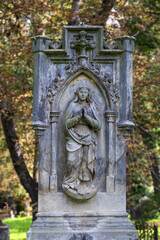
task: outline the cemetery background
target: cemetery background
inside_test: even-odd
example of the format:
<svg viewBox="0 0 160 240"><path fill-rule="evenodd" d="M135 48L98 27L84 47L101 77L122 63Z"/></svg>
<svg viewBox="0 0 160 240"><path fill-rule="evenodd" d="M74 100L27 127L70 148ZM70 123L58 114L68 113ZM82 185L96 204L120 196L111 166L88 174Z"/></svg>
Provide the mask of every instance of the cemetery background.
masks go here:
<svg viewBox="0 0 160 240"><path fill-rule="evenodd" d="M1 144L2 148L0 164L3 166L3 173L1 170L1 201L6 201L8 196L13 196L16 201L24 196L28 192L34 205L37 200L35 192L37 177L37 141L30 126L32 113L32 95L33 71L32 73L33 60L31 49L30 37L39 34L44 34L58 41L64 24L75 24L79 22L79 19L86 24L101 24L105 26L105 36L109 41L113 41L114 36L130 35L136 37L136 43L137 51L135 55L134 62L134 120L136 127L134 134L128 141L128 161L127 165L128 185L128 209L130 210L139 204L139 199L145 195L149 197L152 204L149 203L145 212L144 218L156 216L159 202L158 194L159 194L159 129L159 101L158 97L159 89L159 61L158 57L159 51L159 12L160 4L156 1L143 1L139 4L133 1L102 1L84 1L63 1L54 1L54 3L38 1L30 3L29 1L24 2L25 10L21 2L14 2L4 1L1 5L1 33L2 40L1 43L2 54L1 63L1 101L0 105L2 125L1 126ZM13 166L17 172L20 180L20 183L15 172ZM7 149L7 143L11 154L11 158ZM108 19L108 26L104 23ZM21 182L26 192L20 185ZM111 10L114 4L114 11Z"/></svg>

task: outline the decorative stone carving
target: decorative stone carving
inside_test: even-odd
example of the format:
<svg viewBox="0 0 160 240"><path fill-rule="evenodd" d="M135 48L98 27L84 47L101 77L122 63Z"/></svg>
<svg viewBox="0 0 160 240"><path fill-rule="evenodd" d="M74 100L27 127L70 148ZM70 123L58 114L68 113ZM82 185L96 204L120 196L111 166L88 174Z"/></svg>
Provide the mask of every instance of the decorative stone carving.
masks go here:
<svg viewBox="0 0 160 240"><path fill-rule="evenodd" d="M116 89L113 85L113 80L109 74L107 72L103 73L101 70L101 66L100 64L96 64L93 62L91 63L86 63L84 69L89 69L97 75L104 84L108 91L111 97L111 99L114 104L118 101L120 97L118 89ZM66 66L65 68L67 72L67 74L71 74L80 68L84 67L82 66L77 65L76 61L73 61L67 65Z"/></svg>
<svg viewBox="0 0 160 240"><path fill-rule="evenodd" d="M51 86L48 87L47 93L47 97L50 104L54 101L54 97L58 91L59 88L64 80L63 78L62 78L60 73L58 73L57 76L53 81L51 85Z"/></svg>
<svg viewBox="0 0 160 240"><path fill-rule="evenodd" d="M131 221L127 218L126 205L126 144L125 140L126 134L133 128L132 117L132 57L134 50L134 39L126 36L119 38L112 44L103 41L103 28L99 26L64 26L62 38L58 44L51 43L51 39L44 36L33 37L34 71L33 127L40 136L39 141L39 173L38 196L38 210L37 219L32 225L27 235L27 240L55 240L59 239L68 240L105 240L109 239L116 240L138 240L138 235Z"/></svg>
<svg viewBox="0 0 160 240"><path fill-rule="evenodd" d="M90 65L89 63L89 69L91 69L95 74L99 76L100 75L102 74L100 70L101 70L101 66L99 64L95 64L93 61Z"/></svg>
<svg viewBox="0 0 160 240"><path fill-rule="evenodd" d="M50 42L49 45L49 49L62 49L62 39L61 39L56 43Z"/></svg>
<svg viewBox="0 0 160 240"><path fill-rule="evenodd" d="M41 137L48 126L45 122L39 121L34 121L36 122L32 122L31 125L35 131L35 134L40 137L40 135Z"/></svg>
<svg viewBox="0 0 160 240"><path fill-rule="evenodd" d="M79 52L79 56L86 56L86 50L89 49L94 49L95 47L95 41L93 41L86 39L87 35L87 32L85 31L80 31L78 35L79 39L75 41L71 41L70 44L71 42L71 48L75 49Z"/></svg>
<svg viewBox="0 0 160 240"><path fill-rule="evenodd" d="M56 192L57 190L57 151L57 126L59 118L59 111L53 109L53 104L54 98L58 90L64 79L61 78L61 74L59 73L55 79L53 81L50 87L48 88L47 93L47 97L50 104L50 114L51 132L51 166L49 180L49 188L51 192Z"/></svg>
<svg viewBox="0 0 160 240"><path fill-rule="evenodd" d="M108 123L115 123L115 112L110 110L107 110L105 113L107 120Z"/></svg>
<svg viewBox="0 0 160 240"><path fill-rule="evenodd" d="M50 87L49 89L48 87L47 96L49 103L52 103L54 101L54 97L58 90Z"/></svg>
<svg viewBox="0 0 160 240"><path fill-rule="evenodd" d="M58 123L59 113L59 111L50 111L50 117L51 121L49 122L54 123Z"/></svg>
<svg viewBox="0 0 160 240"><path fill-rule="evenodd" d="M103 78L103 73L100 71L101 67L99 64L95 64L94 62L90 63L86 63L85 66L83 66L79 64L76 63L76 61L73 61L71 62L67 65L65 69L66 69L68 75L69 74L70 74L77 70L79 68L85 67L83 68L88 69L89 69L93 72L98 76L100 75L101 78Z"/></svg>
<svg viewBox="0 0 160 240"><path fill-rule="evenodd" d="M106 42L106 38L104 38L103 43L104 50L105 49L112 49L110 50L114 49L118 49L119 45L118 42L113 42L112 44L108 42Z"/></svg>
<svg viewBox="0 0 160 240"><path fill-rule="evenodd" d="M107 89L111 97L111 101L112 100L114 104L118 101L120 97L118 89L116 89L113 85L113 80L111 78L108 73L105 73L103 80L103 81L107 87Z"/></svg>
<svg viewBox="0 0 160 240"><path fill-rule="evenodd" d="M67 74L71 74L72 73L77 69L78 69L79 66L77 65L76 61L74 61L70 62L70 63L66 65L65 69L66 69Z"/></svg>
<svg viewBox="0 0 160 240"><path fill-rule="evenodd" d="M84 85L78 88L75 93L75 99L70 103L66 112L66 116L65 123L68 134L67 139L66 147L68 156L67 157L67 173L62 185L65 192L70 196L77 199L87 199L92 197L97 192L98 188L98 183L94 182L95 172L95 167L97 156L97 148L96 150L97 142L97 133L101 127L101 122L98 109L96 105L91 98L91 92L89 88Z"/></svg>
<svg viewBox="0 0 160 240"><path fill-rule="evenodd" d="M78 35L76 35L78 39L77 40L73 40L69 43L71 44L71 48L76 50L77 54L77 56L81 65L85 65L85 62L86 64L88 58L87 53L86 51L89 50L93 50L95 47L95 41L91 40L91 39L87 39L87 35L89 37L87 33L87 32L83 30L81 31L80 31ZM90 37L91 38L91 35Z"/></svg>
<svg viewBox="0 0 160 240"><path fill-rule="evenodd" d="M108 91L114 104L118 101L120 97L118 89L116 89L113 85L113 80L107 72L104 75L101 71L101 66L98 64L93 63L91 64L86 64L85 70L87 68L94 72L100 79L104 84ZM70 74L77 70L79 68L81 68L81 66L78 66L74 60L73 62L72 62L66 66L67 75L68 74Z"/></svg>

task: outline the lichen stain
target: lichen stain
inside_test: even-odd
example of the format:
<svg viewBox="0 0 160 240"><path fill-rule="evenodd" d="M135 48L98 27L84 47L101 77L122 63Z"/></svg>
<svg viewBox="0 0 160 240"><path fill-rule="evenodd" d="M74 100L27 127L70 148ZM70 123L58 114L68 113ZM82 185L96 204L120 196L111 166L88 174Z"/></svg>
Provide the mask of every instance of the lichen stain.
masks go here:
<svg viewBox="0 0 160 240"><path fill-rule="evenodd" d="M93 240L93 237L90 235L86 233L77 233L79 234L75 234L68 240Z"/></svg>
<svg viewBox="0 0 160 240"><path fill-rule="evenodd" d="M93 228L97 227L98 222L98 218L93 217L95 218L82 217L81 219L81 217L77 219L76 217L76 219L71 217L65 217L65 218L68 222L71 229L74 230L89 230L90 228L94 229Z"/></svg>

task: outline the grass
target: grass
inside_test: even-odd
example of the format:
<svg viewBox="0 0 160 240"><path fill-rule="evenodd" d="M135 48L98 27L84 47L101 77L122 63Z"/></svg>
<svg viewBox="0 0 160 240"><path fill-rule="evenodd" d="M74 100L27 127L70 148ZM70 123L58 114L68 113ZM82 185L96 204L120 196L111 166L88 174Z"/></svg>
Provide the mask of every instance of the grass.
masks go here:
<svg viewBox="0 0 160 240"><path fill-rule="evenodd" d="M150 220L147 222L151 222L154 223L152 222L156 223L160 223L160 215L159 218Z"/></svg>
<svg viewBox="0 0 160 240"><path fill-rule="evenodd" d="M10 227L10 240L26 240L26 234L30 227L32 222L32 218L30 217L20 217L22 218L7 219L3 220L3 223L8 224Z"/></svg>
<svg viewBox="0 0 160 240"><path fill-rule="evenodd" d="M157 223L158 227L158 239L160 239L160 215L159 218L150 220L151 221L147 221L150 223Z"/></svg>

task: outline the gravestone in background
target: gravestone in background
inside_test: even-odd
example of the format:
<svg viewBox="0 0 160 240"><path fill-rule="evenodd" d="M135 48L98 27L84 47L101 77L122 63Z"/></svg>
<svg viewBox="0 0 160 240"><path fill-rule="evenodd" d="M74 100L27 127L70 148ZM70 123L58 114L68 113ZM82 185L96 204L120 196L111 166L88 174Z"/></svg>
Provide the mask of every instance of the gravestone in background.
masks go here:
<svg viewBox="0 0 160 240"><path fill-rule="evenodd" d="M9 226L7 224L3 224L1 218L0 219L0 240L9 240L10 239L9 236Z"/></svg>
<svg viewBox="0 0 160 240"><path fill-rule="evenodd" d="M132 121L132 55L134 51L134 38L126 36L119 38L111 45L104 40L102 26L64 26L62 39L57 43L52 43L50 38L43 36L33 37L34 67L34 87L33 126L39 138L39 176L38 209L37 219L32 225L27 236L27 240L83 240L133 240L138 239L137 232L127 217L126 208L126 145L125 138L134 125Z"/></svg>

